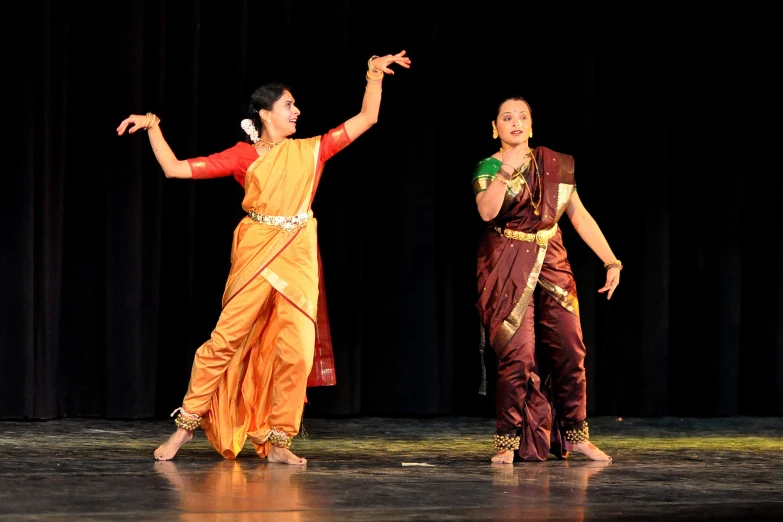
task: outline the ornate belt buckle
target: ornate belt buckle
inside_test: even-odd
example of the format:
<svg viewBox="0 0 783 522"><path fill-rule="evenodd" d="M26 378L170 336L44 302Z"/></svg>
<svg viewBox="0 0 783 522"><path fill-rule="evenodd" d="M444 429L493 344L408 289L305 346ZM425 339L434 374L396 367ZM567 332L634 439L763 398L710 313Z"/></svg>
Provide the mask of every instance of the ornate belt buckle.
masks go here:
<svg viewBox="0 0 783 522"><path fill-rule="evenodd" d="M535 241L539 246L543 246L547 243L548 239L546 237L546 230L540 230L535 233Z"/></svg>

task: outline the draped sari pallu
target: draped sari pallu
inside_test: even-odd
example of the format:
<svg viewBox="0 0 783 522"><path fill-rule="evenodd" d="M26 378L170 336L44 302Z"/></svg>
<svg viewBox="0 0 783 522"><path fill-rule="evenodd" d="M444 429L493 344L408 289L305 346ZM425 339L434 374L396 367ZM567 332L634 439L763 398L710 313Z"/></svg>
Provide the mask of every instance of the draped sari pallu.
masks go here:
<svg viewBox="0 0 783 522"><path fill-rule="evenodd" d="M241 206L250 214L241 220L234 231L231 256L231 267L223 297L223 313L208 345L216 340L232 339L236 346L224 372L216 363L214 371L202 364L196 372L196 361L183 407L187 412L200 413L199 408L207 409L202 421L202 427L213 446L228 459L239 453L247 437L251 438L259 455L265 456L269 444L263 440L271 429L282 426L269 424L269 415L274 403L273 421L278 419L290 437L298 432L307 386L333 385L335 381L334 367L323 288L322 267L317 240L317 223L310 210L325 161L351 142L342 126L323 136L299 140L287 139L260 158L250 144L239 144L226 152L190 161L195 177L215 177L214 171L227 172L226 164L217 169L217 163L237 163L228 169L239 179L243 175L245 195ZM301 379L275 381L273 363L281 345L298 350L309 371ZM289 230L259 222L257 216L308 217ZM289 309L296 311L284 313L293 320L294 328L275 330L275 310ZM211 394L205 375L217 376L222 371L217 389ZM266 303L259 311L258 296ZM301 342L313 336L313 343ZM242 173L242 168L248 161L252 161ZM291 394L290 400L280 399Z"/></svg>
<svg viewBox="0 0 783 522"><path fill-rule="evenodd" d="M564 409L569 417L584 417L584 391L578 388L584 384L583 353L576 288L558 224L575 189L573 157L541 146L535 149L535 159L521 175L514 178L506 191L501 210L481 237L478 255L478 310L482 329L481 336L482 364L486 342L490 344L498 360L498 433L510 435L518 431L521 438L519 454L525 460L544 460L550 449L561 445L559 430L552 430L555 394L568 405ZM546 357L535 357L534 307L537 303L541 317L537 327L540 332L538 343L576 348L570 356L553 349L554 366L575 366L569 379L562 382L577 382L576 389L552 390L549 363L537 364ZM473 176L474 194L485 190L493 180L502 163L491 156L479 162ZM529 194L538 195L539 183L534 169L538 169L543 190L537 216ZM569 364L561 364L557 357L569 357ZM479 392L486 393L485 379ZM519 382L520 372L524 382Z"/></svg>

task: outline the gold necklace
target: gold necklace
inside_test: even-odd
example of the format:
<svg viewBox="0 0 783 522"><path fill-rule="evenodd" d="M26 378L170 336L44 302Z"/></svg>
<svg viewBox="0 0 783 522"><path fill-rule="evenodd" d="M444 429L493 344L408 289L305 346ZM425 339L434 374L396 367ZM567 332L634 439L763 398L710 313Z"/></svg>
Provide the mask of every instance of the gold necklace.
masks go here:
<svg viewBox="0 0 783 522"><path fill-rule="evenodd" d="M541 181L540 171L534 156L531 152L531 154L537 182L538 194L538 201L534 203L534 197L532 191L530 191L530 187L528 185L528 189L530 192L530 203L534 211L534 215L539 216L540 212L539 208L541 204L543 193L543 189Z"/></svg>
<svg viewBox="0 0 783 522"><path fill-rule="evenodd" d="M503 147L501 145L501 149L500 147L499 151L502 155L505 151ZM530 154L532 153L532 149L529 148L528 151L525 152L525 155Z"/></svg>
<svg viewBox="0 0 783 522"><path fill-rule="evenodd" d="M534 215L539 216L540 212L539 208L541 204L543 193L543 188L541 184L540 172L535 157L531 148L525 153L530 155L535 170L534 175L536 176L538 192L538 201L534 201L534 195L528 183L524 182L524 178L522 175L522 168L531 162L524 163L519 167L514 169L515 173L514 177L521 177L523 181L523 185L527 186L530 193L530 204L533 209ZM501 154L505 151L501 146L500 150Z"/></svg>
<svg viewBox="0 0 783 522"><path fill-rule="evenodd" d="M285 138L279 142L277 143L272 142L268 142L264 140L259 138L257 142L253 144L253 146L258 148L263 147L265 147L270 151L277 145L285 141L288 138Z"/></svg>

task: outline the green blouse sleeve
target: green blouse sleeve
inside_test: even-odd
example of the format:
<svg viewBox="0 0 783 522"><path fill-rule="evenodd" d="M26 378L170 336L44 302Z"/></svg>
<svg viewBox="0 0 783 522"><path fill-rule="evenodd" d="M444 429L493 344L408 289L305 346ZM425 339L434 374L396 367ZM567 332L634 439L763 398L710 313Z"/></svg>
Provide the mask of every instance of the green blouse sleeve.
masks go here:
<svg viewBox="0 0 783 522"><path fill-rule="evenodd" d="M501 162L494 158L490 157L479 161L474 170L472 181L474 196L487 189L490 184L494 179L501 165Z"/></svg>

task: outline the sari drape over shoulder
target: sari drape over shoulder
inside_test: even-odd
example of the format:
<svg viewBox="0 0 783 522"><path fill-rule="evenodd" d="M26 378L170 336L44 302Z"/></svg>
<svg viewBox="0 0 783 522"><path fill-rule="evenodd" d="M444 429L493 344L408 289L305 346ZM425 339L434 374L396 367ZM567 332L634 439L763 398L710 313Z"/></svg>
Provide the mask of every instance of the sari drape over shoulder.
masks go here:
<svg viewBox="0 0 783 522"><path fill-rule="evenodd" d="M558 294L558 301L578 312L575 295L569 300L569 277L557 277L563 269L570 269L562 239L562 232L556 225L565 211L575 187L573 157L540 146L535 149L535 163L530 163L540 169L540 180L544 186L538 216L529 202L531 193L538 194L538 181L531 171L527 178L520 177L507 192L501 211L481 236L478 257L478 283L479 297L477 305L482 324L488 329L489 340L495 350L501 350L516 333L533 292L539 283L546 290ZM501 161L490 157L479 162L474 172L473 185L476 194L486 189L500 167ZM547 242L517 242L499 233L497 229L531 233L551 231L554 227L554 234ZM541 273L546 263L547 278L542 278Z"/></svg>
<svg viewBox="0 0 783 522"><path fill-rule="evenodd" d="M246 190L241 207L261 214L291 216L299 212L287 213L295 209L309 209L316 192L326 161L350 144L350 139L342 125L321 136L299 140L287 140L260 159L253 145L241 142L222 152L189 160L194 180L232 175ZM255 232L268 237L244 237L253 221L244 217L235 230L232 248L232 268L223 298L224 306L249 280L261 274L259 269L266 270L272 284L285 295L305 313L316 321L316 342L313 367L308 377L308 387L336 385L336 378L323 275L323 268L315 230L296 241L281 231ZM303 268L302 274L291 275L289 269L285 276L296 279L291 288L283 277L272 268L264 266L288 247L292 247L287 259L277 263L279 272L281 266ZM314 249L316 255L315 262L300 253L302 249ZM312 291L312 281L317 281L317 292ZM293 177L299 175L301 179L291 183ZM295 266L298 261L306 263L301 267ZM287 186L275 189L281 183Z"/></svg>
<svg viewBox="0 0 783 522"><path fill-rule="evenodd" d="M194 179L233 175L246 188L241 207L249 214L240 220L234 231L231 254L231 267L223 295L223 311L210 339L197 352L188 389L182 407L187 412L202 415L201 427L216 450L226 458L235 458L249 436L260 456L266 456L269 448L268 436L274 430L282 431L291 437L298 433L307 386L324 386L336 384L334 364L323 290L322 268L317 239L317 221L312 215L311 205L326 161L351 142L342 125L325 135L306 139L287 139L260 157L252 145L241 143L223 152L189 160ZM275 226L281 219L294 226Z"/></svg>

